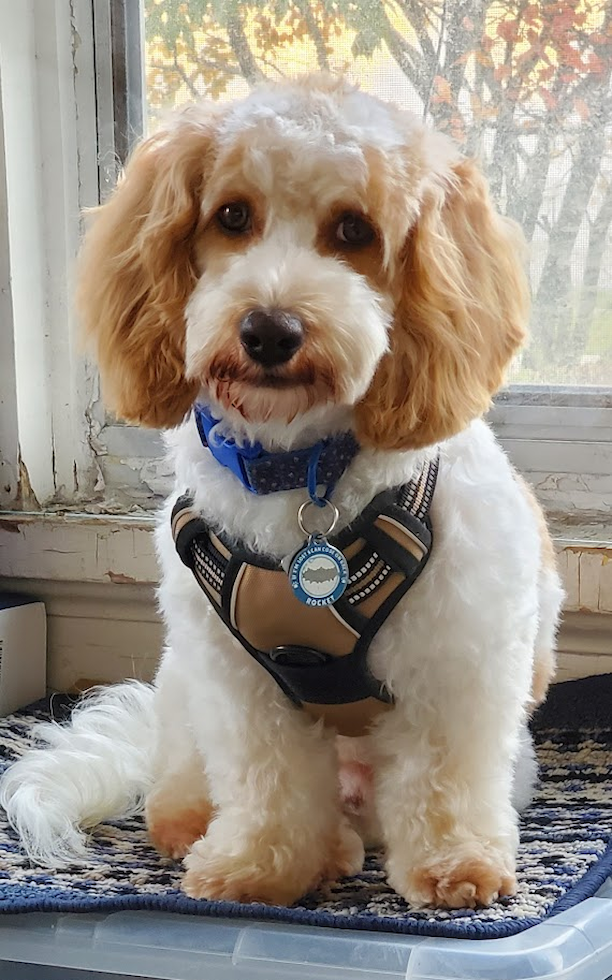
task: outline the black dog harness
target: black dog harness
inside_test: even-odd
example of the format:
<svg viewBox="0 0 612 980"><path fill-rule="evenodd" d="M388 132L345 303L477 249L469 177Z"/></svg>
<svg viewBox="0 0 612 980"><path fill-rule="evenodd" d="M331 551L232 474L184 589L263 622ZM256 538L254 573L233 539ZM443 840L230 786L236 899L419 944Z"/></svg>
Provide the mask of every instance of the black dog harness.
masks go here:
<svg viewBox="0 0 612 980"><path fill-rule="evenodd" d="M192 507L192 499L187 493L178 500L172 512L172 529L177 551L222 620L247 651L273 677L286 695L298 706L348 735L362 734L375 714L391 704L391 696L368 669L367 656L370 643L389 615L423 571L431 552L432 536L429 512L439 466L437 460L426 464L416 480L376 496L357 519L334 538L332 543L344 553L349 569L349 582L343 597L328 607L307 607L295 597L281 562L234 544L220 531L212 529Z"/></svg>

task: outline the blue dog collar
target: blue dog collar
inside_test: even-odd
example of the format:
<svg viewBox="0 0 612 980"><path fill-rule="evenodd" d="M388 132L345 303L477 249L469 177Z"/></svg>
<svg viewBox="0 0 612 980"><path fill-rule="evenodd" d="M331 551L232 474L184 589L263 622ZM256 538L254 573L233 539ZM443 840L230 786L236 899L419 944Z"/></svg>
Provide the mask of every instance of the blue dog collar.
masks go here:
<svg viewBox="0 0 612 980"><path fill-rule="evenodd" d="M359 446L353 434L348 432L318 442L313 446L304 449L274 453L264 450L258 442L239 445L232 439L219 436L213 429L219 422L206 406L194 405L194 415L200 439L220 464L231 470L247 490L260 496L278 491L307 488L312 501L322 507L329 498L337 482L359 450ZM316 489L322 485L326 488L321 496Z"/></svg>

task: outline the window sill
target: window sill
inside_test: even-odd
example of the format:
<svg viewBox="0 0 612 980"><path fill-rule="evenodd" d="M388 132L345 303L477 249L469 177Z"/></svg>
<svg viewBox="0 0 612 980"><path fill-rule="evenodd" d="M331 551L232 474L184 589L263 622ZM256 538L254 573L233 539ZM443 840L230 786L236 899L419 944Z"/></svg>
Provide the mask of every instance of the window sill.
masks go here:
<svg viewBox="0 0 612 980"><path fill-rule="evenodd" d="M154 515L108 515L0 512L0 566L5 576L56 581L123 584L157 584L158 576L153 541ZM567 594L566 611L612 614L612 527L609 513L587 514L580 512L575 515L552 514L549 521Z"/></svg>
<svg viewBox="0 0 612 980"><path fill-rule="evenodd" d="M0 567L6 577L69 582L118 584L156 584L158 577L153 540L154 516L95 515L72 513L61 514L29 514L14 512L0 513Z"/></svg>
<svg viewBox="0 0 612 980"><path fill-rule="evenodd" d="M11 512L0 514L0 565L3 589L33 593L46 602L49 628L49 686L66 691L84 679L113 682L132 675L147 680L153 676L163 640L161 626L156 612L154 591L158 577L153 541L154 517L142 516L27 514ZM559 680L612 671L612 533L607 515L552 516L551 525L567 597L563 626L559 637Z"/></svg>

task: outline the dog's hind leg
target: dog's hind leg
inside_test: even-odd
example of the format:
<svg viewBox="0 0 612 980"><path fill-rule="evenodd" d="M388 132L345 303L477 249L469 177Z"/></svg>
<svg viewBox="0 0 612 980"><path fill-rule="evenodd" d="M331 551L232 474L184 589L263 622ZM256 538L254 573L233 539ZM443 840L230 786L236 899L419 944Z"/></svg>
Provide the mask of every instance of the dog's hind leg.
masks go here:
<svg viewBox="0 0 612 980"><path fill-rule="evenodd" d="M538 587L539 623L535 643L531 695L531 711L541 704L545 699L556 670L556 637L561 615L564 594L557 566L557 562L553 543L544 514L532 488L519 474L515 473L515 477L536 517L540 542L540 564L538 576Z"/></svg>
<svg viewBox="0 0 612 980"><path fill-rule="evenodd" d="M367 848L379 846L382 840L382 833L375 806L374 794L375 762L368 738L350 738L339 736L335 739L339 765L339 777L340 799L342 810L350 824L359 835Z"/></svg>

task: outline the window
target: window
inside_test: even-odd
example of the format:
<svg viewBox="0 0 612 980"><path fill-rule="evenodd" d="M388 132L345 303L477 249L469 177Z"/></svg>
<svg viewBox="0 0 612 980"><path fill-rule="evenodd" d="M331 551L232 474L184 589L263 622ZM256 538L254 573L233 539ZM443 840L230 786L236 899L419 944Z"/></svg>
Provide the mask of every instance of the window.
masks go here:
<svg viewBox="0 0 612 980"><path fill-rule="evenodd" d="M367 90L412 109L460 141L469 153L483 157L495 198L503 211L519 221L530 244L534 301L533 342L514 367L512 380L521 384L612 385L612 257L608 232L612 221L612 90L612 4L596 0L543 0L537 3L512 0L433 0L429 2L309 3L210 4L194 0L144 0L146 94L149 126L156 126L166 109L183 101L204 96L219 98L241 95L259 78L315 68L344 69Z"/></svg>
<svg viewBox="0 0 612 980"><path fill-rule="evenodd" d="M77 209L107 195L129 146L144 128L154 129L171 106L196 97L227 99L244 93L257 80L314 68L343 69L366 89L414 109L483 159L499 207L522 224L530 244L533 295L532 344L513 365L510 388L498 397L491 419L517 465L536 483L541 499L551 510L601 511L612 503L612 87L612 3L608 0L383 0L289 0L239 4L229 0L73 0L69 5L30 0L16 6L0 0L0 80L2 91L4 149L0 151L0 202L4 188L10 219L0 232L7 237L9 262L0 275L11 279L10 316L14 329L0 336L0 380L8 407L0 434L2 502L11 507L59 507L122 512L154 506L169 484L155 434L120 425L101 410L94 373L83 366L75 350L66 269L71 267L78 239ZM23 228L38 228L43 245L26 275L18 269L18 258L30 253ZM49 158L45 173L34 172L28 149ZM34 343L44 351L43 367L32 368ZM16 98L30 129L29 137L17 118ZM26 202L23 187L35 186L38 199ZM25 48L34 54L24 75Z"/></svg>

